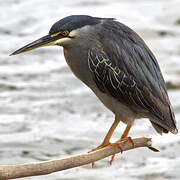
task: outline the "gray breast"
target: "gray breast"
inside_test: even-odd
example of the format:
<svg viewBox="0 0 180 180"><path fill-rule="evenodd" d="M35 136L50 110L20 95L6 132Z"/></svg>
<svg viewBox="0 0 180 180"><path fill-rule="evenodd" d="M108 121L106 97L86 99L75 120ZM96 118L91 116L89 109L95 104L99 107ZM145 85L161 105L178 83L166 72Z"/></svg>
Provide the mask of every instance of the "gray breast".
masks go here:
<svg viewBox="0 0 180 180"><path fill-rule="evenodd" d="M88 57L88 50L85 50L83 51L77 46L74 48L75 47L67 49L64 48L64 53L66 61L72 71L78 79L79 79L87 85L96 95L102 103L118 117L124 122L128 124L132 124L133 123L135 118L137 118L137 117L136 113L135 113L125 105L121 103L111 96L107 94L100 91L93 79L92 76L91 72L89 68L87 59Z"/></svg>
<svg viewBox="0 0 180 180"><path fill-rule="evenodd" d="M66 61L70 68L77 78L84 82L86 85L90 87L92 85L93 81L88 67L88 63L86 59L87 59L87 52L86 50L82 51L79 50L81 49L77 46L73 48L67 48L69 49L64 48L64 54Z"/></svg>

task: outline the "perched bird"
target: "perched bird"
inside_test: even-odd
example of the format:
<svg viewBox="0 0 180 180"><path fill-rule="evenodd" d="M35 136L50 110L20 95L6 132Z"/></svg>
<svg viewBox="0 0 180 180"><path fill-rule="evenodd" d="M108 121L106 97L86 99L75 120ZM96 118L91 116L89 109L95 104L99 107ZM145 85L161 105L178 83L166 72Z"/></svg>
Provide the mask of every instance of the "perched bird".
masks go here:
<svg viewBox="0 0 180 180"><path fill-rule="evenodd" d="M64 55L67 62L73 73L92 90L102 103L115 114L115 119L105 138L101 145L94 149L95 150L111 145L110 139L115 129L119 123L121 121L127 124L126 128L121 137L118 141L128 138L129 132L135 120L135 119L148 118L155 129L159 134L170 132L174 134L179 133L176 127L175 116L166 89L164 80L156 58L138 34L128 27L112 18L105 18L93 17L85 15L73 15L64 18L55 23L50 29L49 34L23 47L11 54L11 55L15 55L41 47L55 45L64 47Z"/></svg>

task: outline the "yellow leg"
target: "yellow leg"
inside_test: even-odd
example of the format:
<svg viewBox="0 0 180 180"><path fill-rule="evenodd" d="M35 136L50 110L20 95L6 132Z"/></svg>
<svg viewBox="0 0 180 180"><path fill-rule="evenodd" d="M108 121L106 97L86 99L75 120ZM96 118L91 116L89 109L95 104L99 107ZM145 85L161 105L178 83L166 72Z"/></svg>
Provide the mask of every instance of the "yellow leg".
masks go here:
<svg viewBox="0 0 180 180"><path fill-rule="evenodd" d="M121 137L117 142L128 141L130 141L134 147L134 143L132 139L130 138L132 137L128 137L128 135L132 126L133 125L127 125L126 128L123 133ZM110 162L111 165L115 157L115 153L114 155L112 155Z"/></svg>
<svg viewBox="0 0 180 180"><path fill-rule="evenodd" d="M132 126L133 125L127 125L126 128L123 133L120 139L120 140L125 138L128 137L129 132Z"/></svg>
<svg viewBox="0 0 180 180"><path fill-rule="evenodd" d="M113 133L120 121L118 118L115 118L114 122L113 123L105 137L101 145L97 147L96 148L91 150L90 152L92 152L103 148L109 145L110 145L110 140L113 134Z"/></svg>
<svg viewBox="0 0 180 180"><path fill-rule="evenodd" d="M113 133L120 121L116 116L115 119L113 123L105 137L102 143L102 144L88 152L93 152L97 150L99 150L107 146L111 145L110 140L113 134ZM95 164L95 162L92 162L92 168Z"/></svg>
<svg viewBox="0 0 180 180"><path fill-rule="evenodd" d="M115 119L113 123L105 137L102 143L102 144L88 152L93 152L97 150L99 150L107 146L118 146L121 150L121 148L118 143L110 143L110 140L116 128L120 121L120 118L119 120L116 116ZM128 136L130 130L132 126L131 125L127 125L127 126L122 135L120 139L117 141L115 142L127 141L131 141L133 145L133 142L131 138L129 137ZM111 159L110 164L113 162L115 155L113 155ZM93 161L92 165L93 167L95 163Z"/></svg>

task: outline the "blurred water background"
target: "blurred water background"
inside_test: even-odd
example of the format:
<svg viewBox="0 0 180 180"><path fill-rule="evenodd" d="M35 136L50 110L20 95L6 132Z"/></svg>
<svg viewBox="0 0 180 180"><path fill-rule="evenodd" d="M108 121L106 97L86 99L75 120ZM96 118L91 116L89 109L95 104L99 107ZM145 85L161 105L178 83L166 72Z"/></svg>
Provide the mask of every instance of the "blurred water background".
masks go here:
<svg viewBox="0 0 180 180"><path fill-rule="evenodd" d="M180 113L180 9L180 0L113 0L109 1L105 0L73 0L60 1L58 0L0 0L0 117L0 164L15 164L39 161L64 157L80 153L86 152L100 144L108 129L113 121L113 114L106 109L97 99L87 87L74 77L67 66L63 56L62 48L56 47L49 47L43 48L21 55L10 57L8 55L20 47L38 38L47 34L52 24L62 18L69 15L76 14L86 14L94 16L107 17L112 17L128 25L141 35L157 57L167 83L169 95L175 111L177 121L179 127ZM64 171L41 177L29 177L23 179L50 180L107 180L111 179L115 180L119 179L126 180L164 180L169 179L176 180L180 180L180 136L170 134L162 136L158 135L153 129L149 121L137 121L131 133L131 137L147 136L153 138L154 144L162 152L158 153L152 152L144 148L130 151L117 156L112 166L108 165L109 158L97 162L95 168L92 169L90 165ZM122 131L125 126L121 124L114 135L113 140L119 138Z"/></svg>

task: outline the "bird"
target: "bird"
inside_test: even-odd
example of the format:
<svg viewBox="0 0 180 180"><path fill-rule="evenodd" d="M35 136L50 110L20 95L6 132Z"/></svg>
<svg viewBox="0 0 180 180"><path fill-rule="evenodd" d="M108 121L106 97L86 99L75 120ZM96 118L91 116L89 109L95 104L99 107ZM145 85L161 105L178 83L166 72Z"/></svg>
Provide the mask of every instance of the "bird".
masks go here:
<svg viewBox="0 0 180 180"><path fill-rule="evenodd" d="M98 98L114 115L114 120L110 128L101 144L91 151L95 151L103 148L112 145L110 141L113 134L118 124L122 122L126 124L126 128L120 137L117 142L129 139L129 133L136 119L149 119L156 132L161 134L170 132L174 134L178 133L175 117L172 106L169 99L164 79L157 60L152 52L141 37L129 27L113 18L108 18L94 17L87 15L70 15L58 21L52 25L48 34L28 44L14 52L10 55L15 55L46 46L62 46L63 48L65 59L71 70L75 75L80 80L89 87Z"/></svg>

